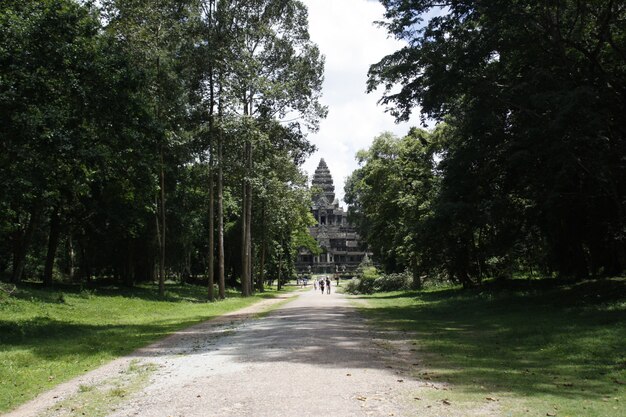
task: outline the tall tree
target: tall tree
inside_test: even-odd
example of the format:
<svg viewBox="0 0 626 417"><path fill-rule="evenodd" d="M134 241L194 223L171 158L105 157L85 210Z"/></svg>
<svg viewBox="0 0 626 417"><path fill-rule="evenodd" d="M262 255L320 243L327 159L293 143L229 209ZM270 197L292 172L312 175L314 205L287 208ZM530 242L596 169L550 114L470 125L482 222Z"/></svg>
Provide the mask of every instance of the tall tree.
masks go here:
<svg viewBox="0 0 626 417"><path fill-rule="evenodd" d="M319 118L324 116L326 109L319 104L323 69L323 60L317 48L309 39L306 7L301 2L281 0L229 1L223 0L218 2L217 8L223 35L229 39L224 51L227 64L223 71L221 92L225 113L238 116L246 127L244 136L240 137L242 145L242 177L241 231L242 241L241 256L242 292L248 296L252 289L251 277L253 192L255 153L253 149L257 138L263 137L262 125L254 120L286 117L287 113L299 118L311 129L315 129Z"/></svg>
<svg viewBox="0 0 626 417"><path fill-rule="evenodd" d="M166 168L168 153L176 138L181 136L180 127L184 112L185 96L181 91L185 86L177 60L184 42L192 40L184 36L189 15L198 10L190 6L193 1L180 1L174 2L166 0L150 1L107 0L102 3L109 29L115 32L134 52L137 62L149 76L149 84L145 93L152 99L151 103L155 121L154 130L154 140L158 155L158 192L155 197L155 210L156 234L159 250L159 295L164 294L167 231L166 222Z"/></svg>
<svg viewBox="0 0 626 417"><path fill-rule="evenodd" d="M13 281L18 282L22 278L27 253L36 230L41 227L45 217L49 218L50 229L44 279L47 284L51 284L52 272L64 212L74 196L83 192L90 175L85 165L90 149L89 105L93 96L98 97L97 80L102 75L96 65L98 22L90 10L71 1L48 0L44 1L11 1L3 3L0 13L0 132L2 139L0 146L0 177L6 191L0 199L1 216L13 220L8 227L13 247Z"/></svg>
<svg viewBox="0 0 626 417"><path fill-rule="evenodd" d="M443 4L435 1L382 0L386 10L384 25L392 35L406 42L406 46L370 67L368 87L370 91L382 84L386 90L381 100L399 120L405 120L416 106L421 106L424 115L448 122L454 139L443 156L442 204L457 221L460 247L469 247L477 235L495 239L489 245L494 251L498 240L506 249L500 258L514 257L519 244L534 236L531 230L540 230L539 244L545 244L551 266L562 275L583 277L589 274L613 274L626 269L626 246L623 238L626 188L622 160L626 151L626 125L621 115L626 107L626 37L623 22L626 10L622 2L607 0L592 2L566 1L542 3L526 1L461 1ZM459 270L479 270L474 254L459 254ZM505 207L515 207L523 220L513 220Z"/></svg>
<svg viewBox="0 0 626 417"><path fill-rule="evenodd" d="M360 168L351 174L346 183L346 201L349 205L349 216L355 221L360 232L373 250L377 258L388 272L401 272L408 269L412 272L415 287L421 287L421 275L429 269L428 258L425 254L427 246L423 238L432 215L433 203L438 191L439 179L435 171L435 162L434 155L437 150L437 144L428 132L414 128L405 138L398 138L387 132L375 138L370 149L361 151L357 155Z"/></svg>

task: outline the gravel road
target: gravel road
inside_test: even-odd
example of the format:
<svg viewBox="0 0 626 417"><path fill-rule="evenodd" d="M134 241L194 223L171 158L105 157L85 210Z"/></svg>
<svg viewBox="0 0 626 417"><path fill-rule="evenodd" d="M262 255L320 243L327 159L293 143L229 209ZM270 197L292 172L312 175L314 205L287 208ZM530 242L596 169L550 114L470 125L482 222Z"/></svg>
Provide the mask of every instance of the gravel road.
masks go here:
<svg viewBox="0 0 626 417"><path fill-rule="evenodd" d="M259 306L190 328L64 385L8 415L12 417L75 415L61 405L81 388L121 372L132 361L133 365L150 363L154 369L146 383L106 412L109 417L140 416L144 417L245 416L325 416L416 416L413 396L424 384L407 375L399 358L393 356L375 332L357 313L345 296L335 293L328 295L312 290L301 293L293 300L261 318L250 317Z"/></svg>

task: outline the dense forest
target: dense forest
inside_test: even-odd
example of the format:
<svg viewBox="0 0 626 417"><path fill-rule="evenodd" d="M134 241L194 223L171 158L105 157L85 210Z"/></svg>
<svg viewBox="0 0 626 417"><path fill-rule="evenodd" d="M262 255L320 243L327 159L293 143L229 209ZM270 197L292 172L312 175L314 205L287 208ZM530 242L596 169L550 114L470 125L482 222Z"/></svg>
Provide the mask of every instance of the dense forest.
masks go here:
<svg viewBox="0 0 626 417"><path fill-rule="evenodd" d="M156 280L162 294L166 278L206 281L209 299L224 297L225 285L239 285L244 296L261 287L264 279L291 276L297 247L316 248L306 229L311 223L307 182L299 167L314 149L307 139L327 112L320 102L324 58L309 37L306 8L300 1L284 0L38 0L4 0L0 13L0 279L6 281L39 280L49 286L58 281L84 283L99 278L127 285ZM451 280L468 288L486 277L555 276L579 278L622 274L626 267L626 6L622 1L470 1L382 0L386 13L379 25L406 45L371 66L367 88L371 92L383 87L382 105L401 122L418 109L431 130L413 129L403 138L384 133L357 155L360 166L345 183L351 217L375 254L375 261L388 273L409 271L417 288L425 278Z"/></svg>
<svg viewBox="0 0 626 417"><path fill-rule="evenodd" d="M314 149L305 136L315 129L327 111L320 103L324 58L309 38L306 7L298 1L268 0L116 0L87 1L61 0L6 0L0 6L0 280L9 281L38 280L49 286L58 281L84 283L98 278L125 285L157 280L162 295L166 278L208 280L208 299L223 298L225 285L240 285L244 296L261 287L265 270L273 277L290 274L293 249L311 244L306 228L311 222L306 178L298 167Z"/></svg>
<svg viewBox="0 0 626 417"><path fill-rule="evenodd" d="M384 133L357 156L361 166L347 181L346 199L351 207L351 215L387 272L410 271L418 288L424 277L441 277L472 287L485 277L548 276L579 278L622 274L626 266L626 2L613 0L583 1L476 0L469 1L381 0L387 11L382 26L407 45L369 68L369 91L381 86L386 90L381 101L398 120L405 120L419 106L423 117L438 123L433 131L414 129L403 139Z"/></svg>

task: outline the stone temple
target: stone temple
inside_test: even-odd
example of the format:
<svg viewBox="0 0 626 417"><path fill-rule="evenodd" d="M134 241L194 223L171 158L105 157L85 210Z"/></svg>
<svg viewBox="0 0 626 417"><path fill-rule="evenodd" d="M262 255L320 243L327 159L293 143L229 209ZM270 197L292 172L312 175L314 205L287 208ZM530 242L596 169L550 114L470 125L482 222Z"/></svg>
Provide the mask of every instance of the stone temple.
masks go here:
<svg viewBox="0 0 626 417"><path fill-rule="evenodd" d="M322 254L315 256L303 247L299 252L295 267L298 273L303 274L309 273L316 274L331 274L335 273L348 274L356 269L366 255L371 257L371 253L362 249L365 245L361 240L354 227L348 223L347 214L339 205L339 201L335 197L333 179L325 161L321 159L312 179L312 186L314 193L311 209L317 224L309 229L310 234L318 243L322 250Z"/></svg>

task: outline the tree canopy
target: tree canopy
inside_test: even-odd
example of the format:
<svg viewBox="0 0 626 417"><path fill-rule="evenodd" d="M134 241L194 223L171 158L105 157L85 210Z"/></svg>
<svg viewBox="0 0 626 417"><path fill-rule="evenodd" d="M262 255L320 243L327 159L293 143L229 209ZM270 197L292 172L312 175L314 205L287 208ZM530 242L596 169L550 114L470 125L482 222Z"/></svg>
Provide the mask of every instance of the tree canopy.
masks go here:
<svg viewBox="0 0 626 417"><path fill-rule="evenodd" d="M0 177L5 191L0 196L0 279L43 279L48 286L59 280L83 282L99 277L127 284L159 278L161 286L166 278L189 279L211 277L209 295L212 299L213 270L218 271L221 297L225 278L246 290L241 256L247 259L248 277L283 261L273 242L286 247L307 228L308 195L299 166L314 149L305 136L326 113L320 102L324 58L308 36L307 10L301 2L293 0L262 0L247 2L233 0L127 1L30 0L1 2L0 15ZM277 230L262 234L258 224L269 219ZM234 231L249 228L245 244ZM262 211L268 205L288 218ZM247 252L234 250L247 245ZM241 195L242 182L248 188Z"/></svg>
<svg viewBox="0 0 626 417"><path fill-rule="evenodd" d="M438 163L431 171L440 186L434 198L417 191L410 194L417 199L413 215L419 215L423 206L433 211L431 224L437 224L434 239L414 247L416 254L436 255L451 276L469 284L479 278L491 266L505 276L516 270L540 269L546 273L555 272L565 276L613 275L626 269L625 214L626 100L626 8L622 2L606 0L592 2L472 1L439 2L432 1L381 0L387 11L382 26L406 45L370 67L368 85L370 92L381 85L385 88L381 101L398 120L404 120L419 107L424 118L446 123L434 135ZM376 141L359 175L371 176L379 163L374 155ZM366 201L357 197L356 208L364 213ZM401 168L413 173L409 163Z"/></svg>

